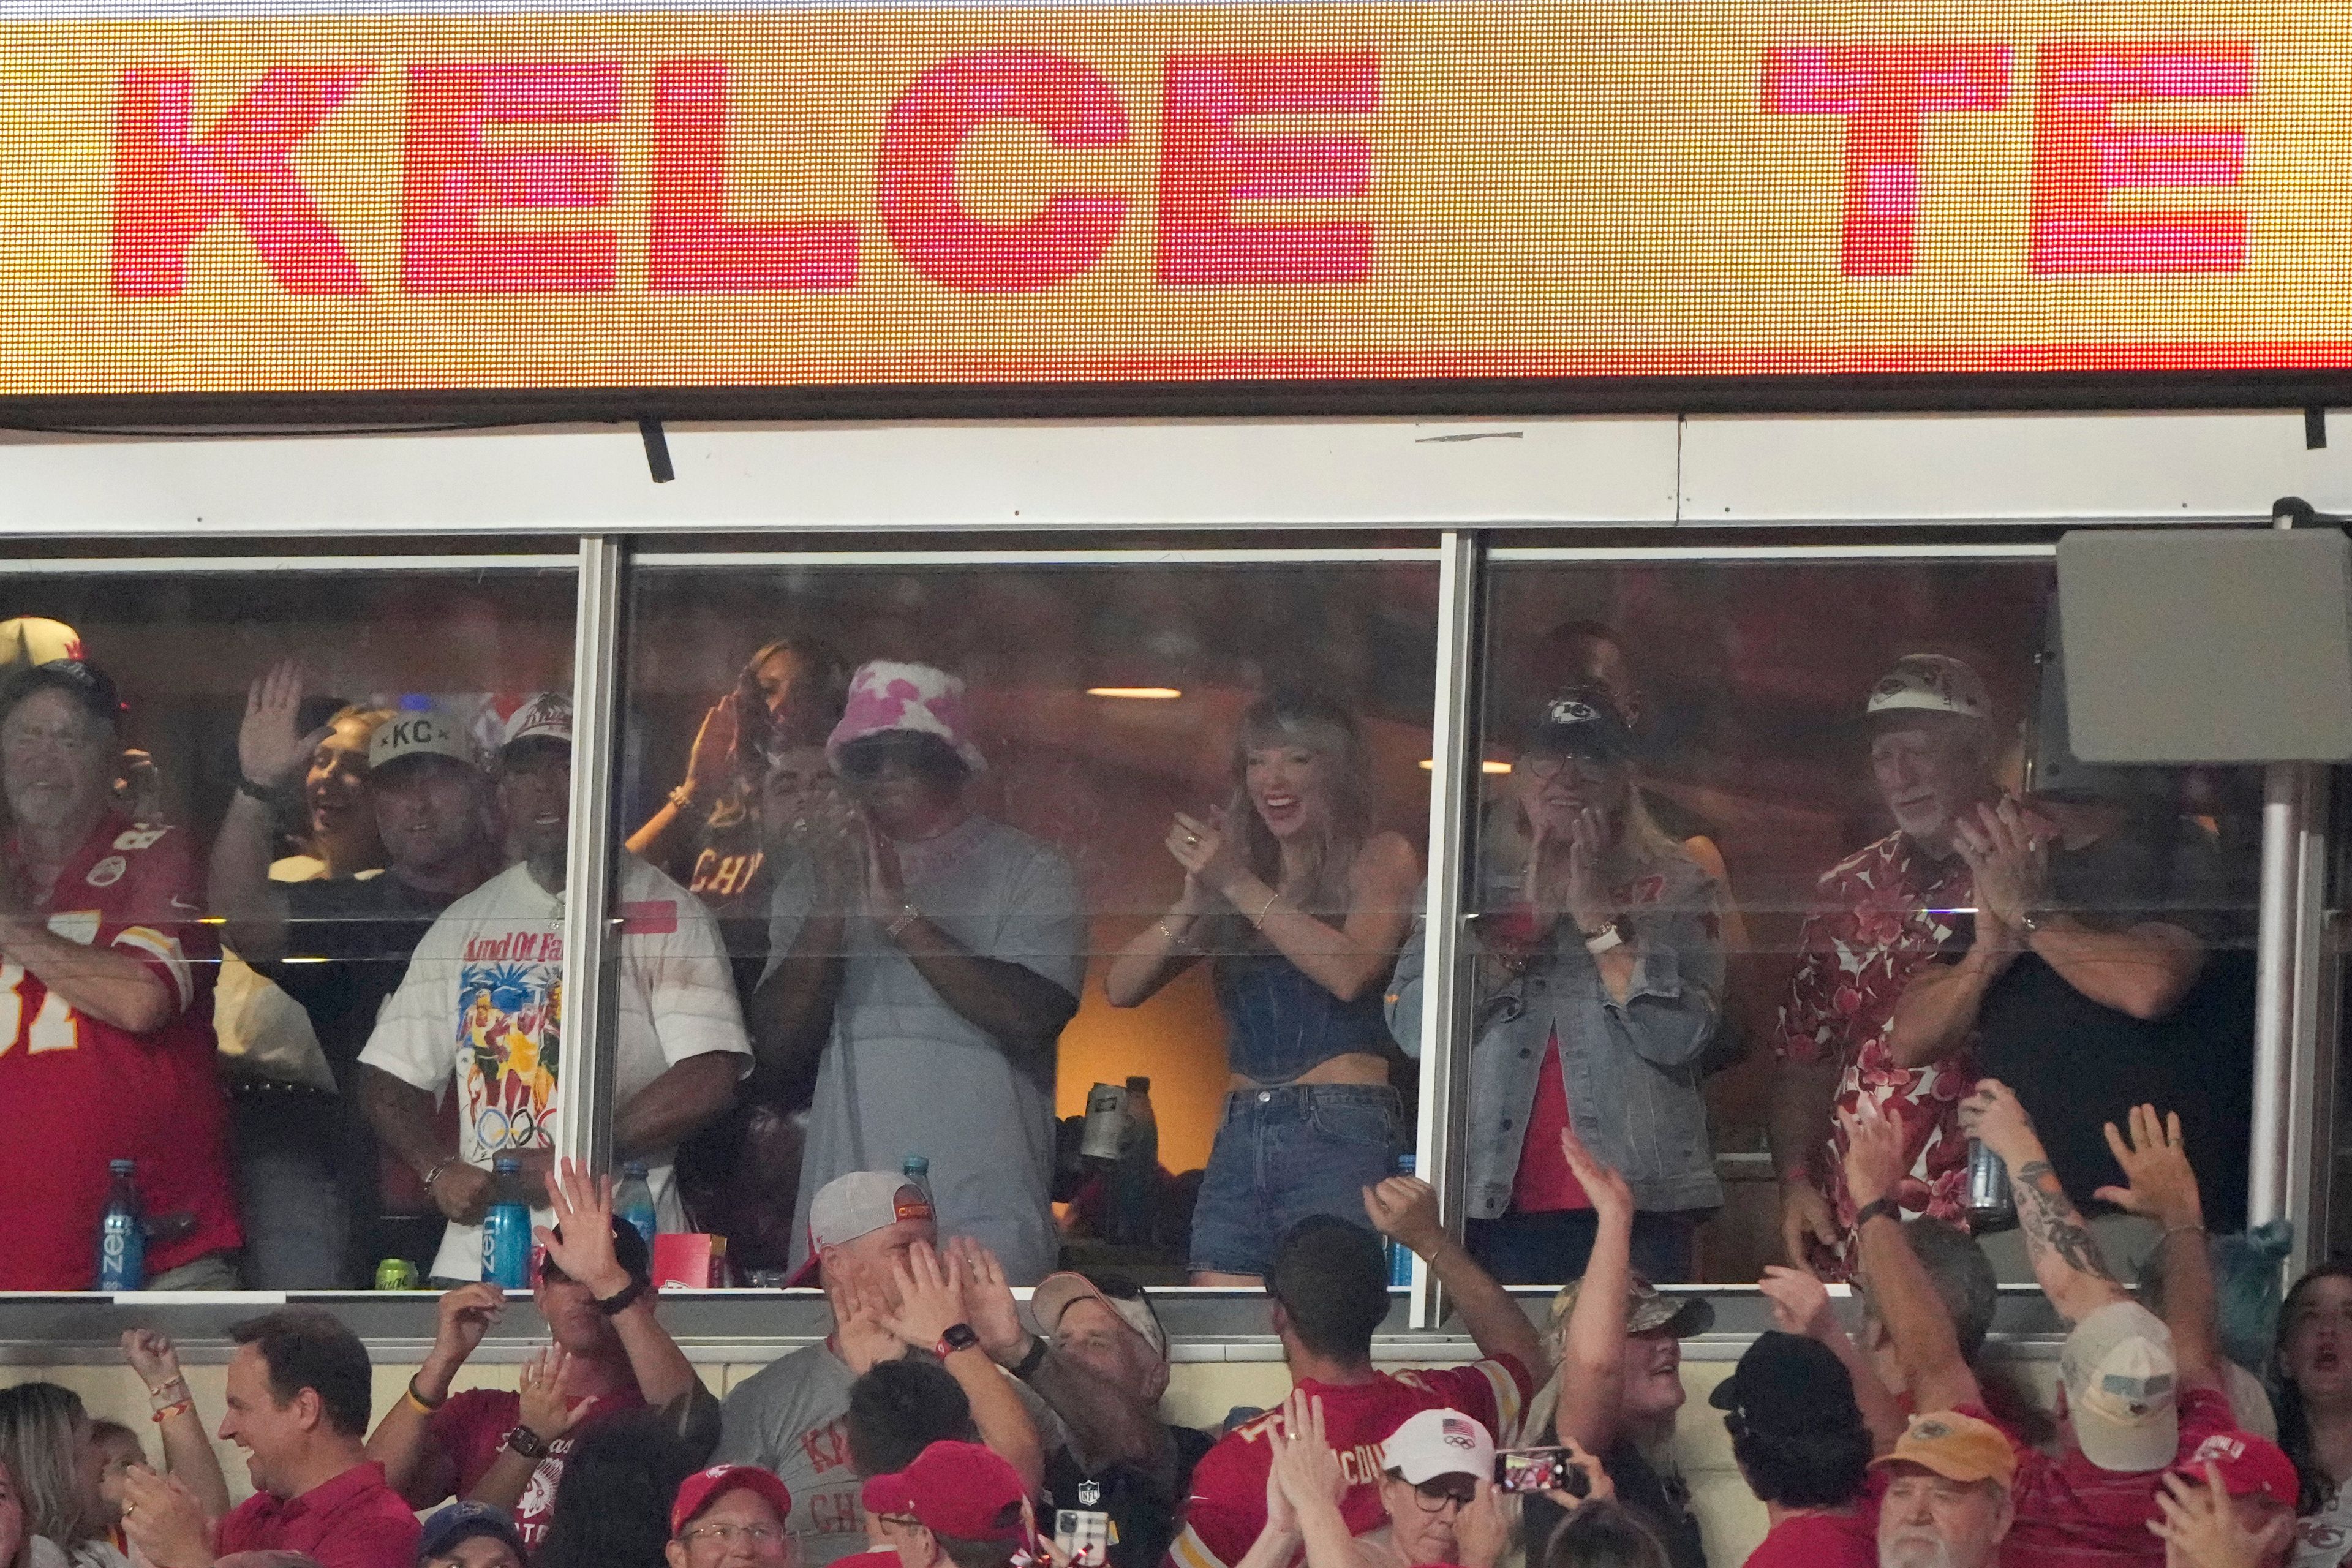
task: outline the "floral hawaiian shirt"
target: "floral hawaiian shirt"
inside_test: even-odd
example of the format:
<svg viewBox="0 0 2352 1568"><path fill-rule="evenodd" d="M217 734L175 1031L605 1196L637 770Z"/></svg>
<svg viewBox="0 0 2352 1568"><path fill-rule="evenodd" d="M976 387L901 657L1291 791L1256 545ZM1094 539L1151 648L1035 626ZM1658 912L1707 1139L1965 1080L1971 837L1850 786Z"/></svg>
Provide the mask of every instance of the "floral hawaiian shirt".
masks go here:
<svg viewBox="0 0 2352 1568"><path fill-rule="evenodd" d="M1911 1171L1894 1194L1907 1216L1922 1215L1965 1228L1966 1143L1958 1121L1958 1104L1975 1081L1974 1064L1964 1057L1917 1068L1904 1068L1891 1056L1888 1038L1895 1004L1913 976L1952 949L1972 921L1973 889L1966 864L1958 856L1939 862L1898 831L1864 848L1821 877L1815 909L1800 935L1800 963L1781 1014L1774 1048L1783 1060L1840 1064L1834 1110L1854 1111L1866 1096L1903 1127ZM1807 1161L1811 1178L1828 1198L1843 1234L1834 1253L1816 1248L1812 1265L1825 1279L1843 1279L1851 1268L1855 1213L1843 1173L1845 1138L1833 1116L1828 1139Z"/></svg>

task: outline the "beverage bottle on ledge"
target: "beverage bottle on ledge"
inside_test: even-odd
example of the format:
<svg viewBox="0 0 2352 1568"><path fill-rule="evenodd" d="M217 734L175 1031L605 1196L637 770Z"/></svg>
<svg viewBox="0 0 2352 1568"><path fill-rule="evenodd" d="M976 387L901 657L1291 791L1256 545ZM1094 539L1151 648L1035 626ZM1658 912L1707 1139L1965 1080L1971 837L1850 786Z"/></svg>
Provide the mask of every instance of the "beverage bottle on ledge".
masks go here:
<svg viewBox="0 0 2352 1568"><path fill-rule="evenodd" d="M145 1288L145 1238L143 1208L134 1178L134 1163L127 1159L110 1162L110 1193L101 1218L98 1238L96 1289L102 1292L137 1291Z"/></svg>
<svg viewBox="0 0 2352 1568"><path fill-rule="evenodd" d="M530 1206L521 1194L521 1160L510 1154L495 1157L493 1198L482 1224L482 1279L509 1291L527 1291L530 1288L532 1225Z"/></svg>

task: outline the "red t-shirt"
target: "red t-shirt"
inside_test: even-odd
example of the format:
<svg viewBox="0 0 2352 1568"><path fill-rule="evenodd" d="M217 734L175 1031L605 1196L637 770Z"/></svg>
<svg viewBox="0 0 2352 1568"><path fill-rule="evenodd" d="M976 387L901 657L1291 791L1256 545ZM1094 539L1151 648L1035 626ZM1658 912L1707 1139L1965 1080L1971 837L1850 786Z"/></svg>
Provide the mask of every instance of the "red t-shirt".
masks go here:
<svg viewBox="0 0 2352 1568"><path fill-rule="evenodd" d="M501 1390L471 1390L451 1396L427 1421L427 1439L449 1457L457 1468L456 1497L467 1496L497 1460L505 1436L520 1422L520 1404L518 1393ZM544 1542L557 1489L569 1455L579 1439L600 1422L646 1406L641 1394L633 1385L622 1391L595 1397L570 1433L552 1441L549 1457L537 1467L513 1512L524 1543L535 1552Z"/></svg>
<svg viewBox="0 0 2352 1568"><path fill-rule="evenodd" d="M1591 1209L1591 1199L1567 1163L1561 1150L1561 1134L1570 1124L1556 1027L1549 1034L1527 1126L1511 1206L1515 1212L1539 1213Z"/></svg>
<svg viewBox="0 0 2352 1568"><path fill-rule="evenodd" d="M1379 1494L1383 1441L1410 1415L1425 1409L1454 1408L1480 1421L1501 1445L1515 1437L1521 1411L1534 1389L1528 1372L1515 1358L1505 1356L1452 1368L1378 1374L1369 1383L1340 1386L1303 1380L1297 1386L1322 1399L1326 1429L1349 1487L1340 1506L1352 1534L1361 1534L1387 1522ZM1224 1568L1240 1561L1264 1528L1271 1449L1265 1434L1279 1412L1269 1412L1228 1433L1194 1468L1184 1527L1170 1548L1167 1563L1174 1568Z"/></svg>
<svg viewBox="0 0 2352 1568"><path fill-rule="evenodd" d="M218 1528L215 1550L218 1555L257 1551L289 1551L307 1555L324 1568L413 1568L421 1534L421 1523L407 1503L389 1488L382 1465L364 1463L293 1500L281 1500L265 1492L257 1494L225 1516Z"/></svg>
<svg viewBox="0 0 2352 1568"><path fill-rule="evenodd" d="M2165 1543L2146 1529L2166 1471L2118 1472L2100 1468L2074 1448L2054 1458L2033 1448L1980 1405L1962 1405L1958 1412L2000 1426L2019 1457L2013 1495L2016 1521L2001 1549L2001 1568L2122 1568L2128 1563L2160 1568L2166 1558ZM2178 1395L2179 1436L2175 1463L2185 1462L2207 1438L2238 1430L2227 1396L2217 1389L2184 1387Z"/></svg>
<svg viewBox="0 0 2352 1568"><path fill-rule="evenodd" d="M1809 1514L1787 1518L1772 1528L1746 1560L1747 1568L1876 1568L1878 1555L1875 1537L1877 1520L1875 1506L1865 1500L1851 1515Z"/></svg>
<svg viewBox="0 0 2352 1568"><path fill-rule="evenodd" d="M180 829L138 826L120 814L109 816L61 869L42 914L50 931L71 941L130 954L163 983L173 1008L167 1023L139 1036L71 1007L19 963L0 961L0 1105L7 1106L12 1135L0 1141L0 1184L14 1217L7 1245L0 1247L0 1290L84 1290L96 1279L97 1230L109 1194L109 1161L130 1158L150 1218L184 1214L194 1217L194 1230L147 1249L149 1279L206 1255L241 1246L230 1172L226 1106L219 1084L210 1005L218 948L199 919L201 880L192 845Z"/></svg>

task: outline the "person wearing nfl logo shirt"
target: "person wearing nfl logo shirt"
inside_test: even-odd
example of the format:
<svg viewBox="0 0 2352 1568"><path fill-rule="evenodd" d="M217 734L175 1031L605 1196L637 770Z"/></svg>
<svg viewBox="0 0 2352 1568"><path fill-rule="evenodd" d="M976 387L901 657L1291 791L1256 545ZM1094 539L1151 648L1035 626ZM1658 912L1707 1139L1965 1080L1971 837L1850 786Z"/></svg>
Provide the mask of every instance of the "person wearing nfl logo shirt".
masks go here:
<svg viewBox="0 0 2352 1568"><path fill-rule="evenodd" d="M1516 1436L1542 1358L1541 1343L1524 1312L1439 1225L1434 1190L1413 1177L1396 1176L1364 1193L1367 1214L1379 1229L1425 1259L1447 1289L1483 1358L1465 1366L1383 1373L1370 1362L1371 1341L1389 1310L1387 1263L1378 1235L1329 1215L1309 1216L1285 1235L1265 1283L1272 1323L1296 1385L1321 1403L1324 1428L1346 1484L1339 1508L1351 1533L1367 1532L1383 1523L1381 1444L1409 1416L1423 1409L1450 1409L1470 1415L1491 1432ZM1272 1433L1283 1418L1275 1411L1236 1426L1196 1465L1184 1524L1165 1560L1173 1568L1235 1568L1266 1526Z"/></svg>
<svg viewBox="0 0 2352 1568"><path fill-rule="evenodd" d="M508 719L499 761L499 798L523 860L450 904L425 934L360 1056L368 1115L381 1140L415 1169L448 1223L430 1273L449 1286L483 1278L481 1219L493 1197L492 1160L518 1154L537 1226L553 1224L546 1198L562 1056L562 908L569 823L572 713L568 697L546 692L528 700ZM683 1228L671 1158L677 1141L726 1110L751 1058L717 922L689 892L638 858L618 857L614 1159L644 1159L663 1230ZM454 1148L436 1108L437 1093L454 1082L459 1117Z"/></svg>
<svg viewBox="0 0 2352 1568"><path fill-rule="evenodd" d="M368 1439L368 1457L383 1466L391 1484L414 1504L424 1507L453 1496L510 1510L522 1539L533 1552L545 1545L560 1482L576 1442L598 1424L648 1408L657 1411L693 1462L707 1457L717 1436L719 1405L656 1316L651 1262L645 1241L631 1224L612 1215L613 1178L591 1178L577 1164L562 1161L550 1190L557 1226L540 1234L544 1251L531 1300L549 1327L554 1344L523 1367L519 1393L483 1387L452 1394L451 1384L505 1307L505 1293L489 1282L460 1286L443 1296L433 1350Z"/></svg>
<svg viewBox="0 0 2352 1568"><path fill-rule="evenodd" d="M2168 1323L2145 1310L2105 1273L2095 1240L2052 1171L2032 1121L2006 1086L1986 1079L1962 1106L1963 1125L2009 1165L2021 1227L2044 1292L2071 1327L2061 1359L2064 1449L2053 1458L2003 1428L2016 1452L2015 1522L2002 1551L2010 1568L2153 1568L2166 1558L2165 1545L2147 1531L2166 1474L2219 1436L2242 1439L2221 1378L2212 1279L2196 1180L2179 1139L2179 1122L2137 1107L2129 1135L2108 1126L2109 1149L2132 1184L2100 1189L2100 1198L2153 1220L2160 1229ZM1885 1199L1902 1175L1902 1137L1886 1119L1869 1107L1847 1119L1846 1181L1858 1204L1862 1270L1895 1341L1919 1406L1992 1422L1949 1324Z"/></svg>
<svg viewBox="0 0 2352 1568"><path fill-rule="evenodd" d="M147 1283L156 1289L235 1289L240 1236L232 1183L226 1105L215 1082L217 1051L208 1015L215 945L202 924L197 855L179 829L137 824L115 805L121 704L111 679L87 661L62 658L18 672L0 692L0 783L14 829L0 850L0 1103L8 1107L12 1133L0 1142L0 1184L15 1218L0 1254L0 1291L87 1290L94 1284L95 1239L110 1187L109 1162L130 1158L148 1216Z"/></svg>

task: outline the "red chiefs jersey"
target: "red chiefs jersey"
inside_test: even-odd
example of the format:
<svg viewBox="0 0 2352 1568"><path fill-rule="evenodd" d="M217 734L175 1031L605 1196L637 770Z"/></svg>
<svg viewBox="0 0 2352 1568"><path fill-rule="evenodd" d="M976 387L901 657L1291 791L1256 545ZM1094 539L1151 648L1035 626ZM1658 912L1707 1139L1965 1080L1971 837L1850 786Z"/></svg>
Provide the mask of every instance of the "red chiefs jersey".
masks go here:
<svg viewBox="0 0 2352 1568"><path fill-rule="evenodd" d="M1364 1384L1329 1385L1305 1379L1297 1385L1322 1400L1326 1436L1337 1454L1347 1487L1340 1509L1352 1534L1360 1535L1388 1522L1379 1492L1384 1442L1405 1419L1424 1409L1455 1409L1481 1422L1500 1447L1514 1441L1524 1405L1533 1391L1528 1372L1516 1359L1505 1356L1456 1367L1378 1374ZM1271 1411L1230 1431L1196 1466L1183 1529L1170 1549L1167 1563L1176 1568L1225 1568L1240 1562L1265 1526L1265 1491L1272 1458L1265 1429L1280 1416Z"/></svg>
<svg viewBox="0 0 2352 1568"><path fill-rule="evenodd" d="M149 1278L241 1242L233 1196L226 1102L218 1086L210 1002L218 951L199 916L198 869L193 847L179 829L135 826L127 817L110 814L62 868L43 912L50 931L73 942L113 949L139 960L165 984L174 1007L168 1023L141 1037L70 1007L15 961L0 962L0 1103L7 1106L12 1135L0 1141L0 1186L11 1213L10 1243L0 1250L0 1290L81 1290L95 1283L97 1230L108 1193L110 1161L130 1158L149 1215L193 1215L194 1230L147 1250Z"/></svg>

